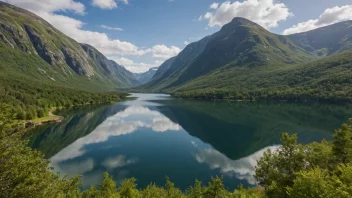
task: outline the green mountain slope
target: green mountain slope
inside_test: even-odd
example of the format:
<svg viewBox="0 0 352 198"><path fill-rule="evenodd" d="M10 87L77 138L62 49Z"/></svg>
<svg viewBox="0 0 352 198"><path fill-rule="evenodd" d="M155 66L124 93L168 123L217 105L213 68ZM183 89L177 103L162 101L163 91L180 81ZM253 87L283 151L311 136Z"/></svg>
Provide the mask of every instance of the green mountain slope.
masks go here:
<svg viewBox="0 0 352 198"><path fill-rule="evenodd" d="M229 65L233 67L241 67L276 66L286 66L309 61L315 59L314 55L306 52L301 48L297 46L285 36L276 35L269 32L260 26L248 20L241 18L234 18L231 23L224 25L220 31L197 42L191 44L184 49L175 59L171 66L158 81L158 83L151 83L148 88L155 91L166 90L179 86L200 76L206 75L219 68Z"/></svg>
<svg viewBox="0 0 352 198"><path fill-rule="evenodd" d="M140 83L135 77L133 73L129 71L122 66L111 60L109 60L101 53L93 47L87 44L81 44L81 45L84 50L93 61L93 64L103 69L103 74L106 80L112 80L112 83L116 83L122 86L123 87L133 87L139 85Z"/></svg>
<svg viewBox="0 0 352 198"><path fill-rule="evenodd" d="M50 84L94 90L112 90L123 87L130 87L138 84L133 75L123 68L112 62L107 60L104 56L99 53L94 53L99 55L99 59L92 58L92 54L85 51L80 44L65 35L44 20L30 12L2 2L0 2L0 70L2 75L16 79L24 79L44 82ZM98 52L94 49L93 51Z"/></svg>
<svg viewBox="0 0 352 198"><path fill-rule="evenodd" d="M343 22L308 32L286 36L273 34L256 24L243 18L234 18L232 22L226 25L218 32L186 47L175 59L168 70L156 80L154 79L144 87L151 91L160 91L174 94L180 97L184 97L208 99L241 99L306 100L352 101L351 77L352 61L351 55L352 43L352 21ZM197 48L193 47L194 51L187 49L193 46L202 46Z"/></svg>
<svg viewBox="0 0 352 198"><path fill-rule="evenodd" d="M341 101L352 101L352 51L348 51L343 53L337 54L312 62L290 67L251 68L247 67L232 67L229 65L214 71L210 74L198 78L170 91L176 92L177 96L184 97L211 99L262 99L285 100L318 100Z"/></svg>
<svg viewBox="0 0 352 198"><path fill-rule="evenodd" d="M327 56L336 53L351 49L352 47L352 21L341 22L330 26L320 28L307 32L290 35L287 37L290 39L297 45L305 49L310 52L313 52L320 56Z"/></svg>

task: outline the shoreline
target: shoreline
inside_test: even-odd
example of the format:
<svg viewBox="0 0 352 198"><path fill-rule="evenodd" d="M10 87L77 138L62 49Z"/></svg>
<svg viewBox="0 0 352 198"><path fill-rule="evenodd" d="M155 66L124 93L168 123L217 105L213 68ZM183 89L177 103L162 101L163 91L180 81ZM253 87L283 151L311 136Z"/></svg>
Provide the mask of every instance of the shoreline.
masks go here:
<svg viewBox="0 0 352 198"><path fill-rule="evenodd" d="M54 112L59 108L55 107L48 111L48 116L31 120L24 120L24 125L25 129L30 129L34 127L40 126L48 124L58 124L63 122L64 121L64 117L62 116L56 115L52 112ZM126 98L117 100L118 101L112 102L110 104L118 102L130 100L127 96ZM75 107L89 105L93 105L88 103L86 104L73 105L72 107ZM134 100L136 98L131 98L131 100ZM102 102L101 104L103 104ZM62 108L64 108L63 106Z"/></svg>
<svg viewBox="0 0 352 198"><path fill-rule="evenodd" d="M57 108L54 108L48 111L48 116L31 120L26 120L24 123L25 129L26 129L43 125L47 124L51 124L62 123L64 121L64 117L53 114L54 110L55 112Z"/></svg>

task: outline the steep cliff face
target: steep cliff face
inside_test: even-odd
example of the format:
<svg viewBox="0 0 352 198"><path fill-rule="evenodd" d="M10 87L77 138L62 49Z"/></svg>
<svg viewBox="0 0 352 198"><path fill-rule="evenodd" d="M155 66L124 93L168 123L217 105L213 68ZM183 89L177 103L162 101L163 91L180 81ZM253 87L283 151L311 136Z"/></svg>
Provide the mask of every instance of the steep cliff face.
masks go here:
<svg viewBox="0 0 352 198"><path fill-rule="evenodd" d="M121 85L122 88L134 87L140 84L140 83L135 77L132 72L129 71L122 66L113 61L108 59L101 53L98 50L91 46L87 44L81 44L81 45L84 50L93 61L97 68L99 68L99 69L103 76L107 78L109 77L117 83Z"/></svg>
<svg viewBox="0 0 352 198"><path fill-rule="evenodd" d="M5 62L9 64L1 66L11 68L5 71L14 74L24 69L29 70L26 74L30 77L35 77L39 79L54 81L59 84L84 87L96 87L100 89L110 89L130 87L138 84L138 82L131 73L127 71L121 66L107 59L100 53L95 53L100 56L97 58L83 48L82 45L60 32L47 22L34 14L27 11L5 3L0 2L0 49Z"/></svg>

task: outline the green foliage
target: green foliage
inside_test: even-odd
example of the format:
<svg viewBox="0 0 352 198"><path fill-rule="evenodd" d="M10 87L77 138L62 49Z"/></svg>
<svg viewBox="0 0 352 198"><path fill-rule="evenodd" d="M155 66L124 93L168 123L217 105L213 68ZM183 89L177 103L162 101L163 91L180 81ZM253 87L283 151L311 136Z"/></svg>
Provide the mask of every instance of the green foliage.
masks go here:
<svg viewBox="0 0 352 198"><path fill-rule="evenodd" d="M241 100L277 100L300 101L315 101L348 102L352 101L352 88L351 83L352 69L352 51L346 52L334 55L312 62L298 65L286 66L275 65L264 67L233 67L229 65L216 70L211 73L192 80L180 86L164 90L171 93L177 97L213 100L216 99Z"/></svg>
<svg viewBox="0 0 352 198"><path fill-rule="evenodd" d="M265 194L263 190L259 188L254 188L246 189L241 185L239 185L237 189L234 191L233 196L235 198L264 198L265 196Z"/></svg>
<svg viewBox="0 0 352 198"><path fill-rule="evenodd" d="M298 198L333 197L346 198L351 197L352 193L352 164L344 165L346 164L341 164L337 166L334 172L330 172L326 169L322 169L318 167L310 170L305 170L297 173L295 178L293 187L287 187L287 191L289 196L294 198Z"/></svg>
<svg viewBox="0 0 352 198"><path fill-rule="evenodd" d="M267 151L262 158L258 161L258 165L255 176L261 186L265 187L265 192L268 197L326 197L351 197L352 193L351 189L352 183L351 174L352 176L352 166L350 157L352 154L351 144L352 132L351 128L352 122L348 124L344 124L341 129L335 131L335 134L333 135L334 141L331 143L324 140L320 143L315 142L307 145L297 145L296 141L297 137L295 135L291 136L287 134L283 134L282 139L282 145L277 151Z"/></svg>
<svg viewBox="0 0 352 198"><path fill-rule="evenodd" d="M0 74L15 79L21 79L41 82L45 84L57 85L88 90L100 91L114 90L118 88L129 87L134 86L139 84L131 72L114 62L109 60L103 55L91 46L77 43L76 41L65 35L50 24L36 15L26 10L1 2L0 3Z"/></svg>
<svg viewBox="0 0 352 198"><path fill-rule="evenodd" d="M13 119L9 106L2 104L0 108L0 125L1 129L0 148L0 197L67 197L100 198L106 197L119 198L163 198L167 197L174 198L254 198L277 197L308 197L352 197L352 165L349 160L352 151L349 147L351 128L352 123L343 125L341 129L335 131L333 143L324 140L320 143L315 142L307 145L297 144L297 136L283 133L281 138L282 144L279 148L273 151L269 150L264 153L263 157L259 160L255 176L261 187L245 189L240 185L233 193L225 188L222 177L213 177L207 186L203 186L201 182L196 180L194 185L190 187L184 192L177 188L167 177L165 186L161 187L151 184L144 189L138 189L134 178L124 180L118 187L112 177L104 172L104 179L98 187L94 186L86 190L81 190L80 176L68 180L52 173L48 162L41 153L27 147L27 142L20 139L23 126Z"/></svg>
<svg viewBox="0 0 352 198"><path fill-rule="evenodd" d="M63 180L57 175L53 173L49 170L49 161L43 159L43 155L39 152L27 147L27 142L21 140L18 134L23 130L21 125L13 126L18 133L14 134L8 135L7 127L3 127L4 120L8 123L14 123L6 112L6 108L1 108L0 115L1 132L2 136L0 140L0 197L44 197L62 197L66 196L71 197L78 197L80 193L79 191L80 181L78 177L70 180Z"/></svg>
<svg viewBox="0 0 352 198"><path fill-rule="evenodd" d="M344 164L348 163L352 163L352 119L350 119L350 124L348 125L346 124L342 125L342 128L335 131L335 133L333 136L334 139L333 144L333 152L335 156L335 162L338 163L344 163Z"/></svg>
<svg viewBox="0 0 352 198"><path fill-rule="evenodd" d="M284 133L281 139L282 145L277 151L273 152L269 150L265 152L263 157L258 162L255 176L260 185L264 187L269 197L280 197L285 195L285 186L291 186L295 177L295 173L303 169L305 164L303 160L304 158L303 148L299 145L297 145L297 135L290 136L288 133Z"/></svg>
<svg viewBox="0 0 352 198"><path fill-rule="evenodd" d="M3 79L0 74L0 103L8 104L10 109L10 113L14 114L16 119L23 120L30 120L43 117L48 115L48 111L54 107L62 108L60 107L67 107L90 104L98 104L111 103L119 100L125 97L127 95L114 92L93 92L69 88L53 85L47 85L40 82L16 80L4 78Z"/></svg>
<svg viewBox="0 0 352 198"><path fill-rule="evenodd" d="M188 188L190 189L187 189L187 197L190 198L201 198L205 197L202 195L206 192L203 191L205 190L202 185L201 181L197 180L196 180L194 185Z"/></svg>

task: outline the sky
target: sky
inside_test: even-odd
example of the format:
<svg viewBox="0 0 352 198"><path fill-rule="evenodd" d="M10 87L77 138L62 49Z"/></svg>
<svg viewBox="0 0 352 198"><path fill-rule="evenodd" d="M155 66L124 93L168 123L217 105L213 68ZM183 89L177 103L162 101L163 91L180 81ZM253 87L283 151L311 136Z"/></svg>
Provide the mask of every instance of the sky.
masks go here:
<svg viewBox="0 0 352 198"><path fill-rule="evenodd" d="M0 0L23 8L33 12L49 22L55 27L78 42L92 45L110 59L124 66L129 70L136 73L144 72L151 68L160 66L166 60L176 55L189 44L214 33L235 17L244 17L257 23L271 32L278 34L292 34L307 31L342 21L352 20L352 0L239 0L235 1L223 0Z"/></svg>

